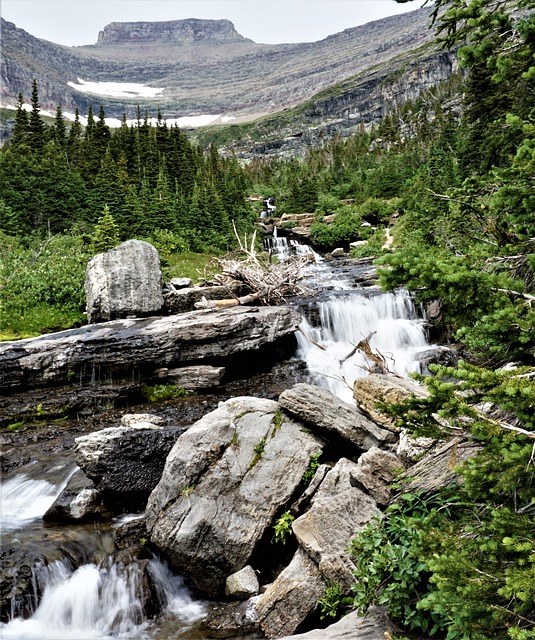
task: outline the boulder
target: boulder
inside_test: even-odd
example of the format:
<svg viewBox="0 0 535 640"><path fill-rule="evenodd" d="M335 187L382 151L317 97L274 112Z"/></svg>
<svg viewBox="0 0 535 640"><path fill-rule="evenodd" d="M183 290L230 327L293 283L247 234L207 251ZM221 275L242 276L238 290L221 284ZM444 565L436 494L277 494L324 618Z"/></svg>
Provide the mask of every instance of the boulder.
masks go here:
<svg viewBox="0 0 535 640"><path fill-rule="evenodd" d="M377 410L377 403L381 401L395 403L408 399L412 394L418 397L424 397L428 395L425 389L410 380L393 376L373 373L366 377L356 379L353 388L353 396L359 409L374 421L387 428L396 430L395 419Z"/></svg>
<svg viewBox="0 0 535 640"><path fill-rule="evenodd" d="M246 567L235 573L227 577L226 581L225 592L228 597L241 600L246 600L258 594L259 592L259 582L255 571L249 564Z"/></svg>
<svg viewBox="0 0 535 640"><path fill-rule="evenodd" d="M340 574L345 575L344 583L352 582L351 566L345 558L348 545L354 535L374 517L380 513L374 500L358 487L358 465L343 457L326 476L312 500L309 510L292 523L292 529L301 547L319 566L324 576L333 581L340 582ZM339 561L334 558L341 559L348 569L344 572ZM335 567L335 575L330 575L329 567Z"/></svg>
<svg viewBox="0 0 535 640"><path fill-rule="evenodd" d="M224 593L226 577L249 564L255 548L277 513L289 500L297 488L313 454L321 447L322 443L290 418L279 420L278 403L267 399L240 397L223 402L219 408L205 416L183 434L170 452L160 482L151 495L146 508L147 527L153 544L165 555L176 570L190 578L195 585L211 597Z"/></svg>
<svg viewBox="0 0 535 640"><path fill-rule="evenodd" d="M163 308L162 279L159 254L154 246L146 242L138 240L129 240L111 250L94 256L87 265L85 279L85 291L87 303L87 318L89 323L101 322L119 318L153 315L157 314Z"/></svg>
<svg viewBox="0 0 535 640"><path fill-rule="evenodd" d="M131 426L109 427L75 439L77 463L88 478L94 481L97 490L129 506L134 506L142 509L150 493L158 483L164 467L166 457L183 429L165 429L147 422L140 422Z"/></svg>
<svg viewBox="0 0 535 640"><path fill-rule="evenodd" d="M282 393L279 398L279 404L288 413L304 422L327 439L340 439L360 451L394 442L396 438L392 432L377 426L357 409L341 400L329 391L312 385L300 383Z"/></svg>
<svg viewBox="0 0 535 640"><path fill-rule="evenodd" d="M260 627L268 638L278 638L283 635L293 633L297 628L316 607L318 600L325 595L325 585L317 565L302 549L298 549L291 562L280 574L277 578L255 602L254 608Z"/></svg>
<svg viewBox="0 0 535 640"><path fill-rule="evenodd" d="M299 312L291 307L245 307L241 306L214 311L199 311L174 316L118 320L21 340L0 343L0 392L13 391L19 388L64 384L75 380L79 386L115 379L138 380L143 376L150 377L155 369L162 367L168 368L193 365L209 359L223 360L231 356L257 350L295 332L301 320Z"/></svg>
<svg viewBox="0 0 535 640"><path fill-rule="evenodd" d="M109 519L110 514L103 505L100 493L95 489L94 483L78 468L67 483L65 487L43 516L43 520L51 522L78 522L99 521Z"/></svg>
<svg viewBox="0 0 535 640"><path fill-rule="evenodd" d="M337 622L324 629L315 629L306 633L289 636L285 636L278 640L384 640L392 637L398 631L388 619L384 611L377 607L371 607L366 616L362 617L356 612L350 613Z"/></svg>
<svg viewBox="0 0 535 640"><path fill-rule="evenodd" d="M360 456L357 463L356 478L374 500L381 506L385 506L389 503L391 496L391 490L390 485L398 472L404 469L403 462L394 454L374 447Z"/></svg>

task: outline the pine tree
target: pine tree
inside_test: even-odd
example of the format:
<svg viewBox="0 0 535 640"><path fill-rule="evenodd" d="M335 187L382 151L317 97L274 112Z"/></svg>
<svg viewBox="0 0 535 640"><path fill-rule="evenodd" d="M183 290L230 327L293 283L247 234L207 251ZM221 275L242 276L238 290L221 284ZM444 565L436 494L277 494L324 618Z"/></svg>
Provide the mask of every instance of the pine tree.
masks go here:
<svg viewBox="0 0 535 640"><path fill-rule="evenodd" d="M66 149L67 137L67 129L63 115L62 110L59 104L56 109L56 113L54 122L50 130L50 136L58 145L62 149Z"/></svg>
<svg viewBox="0 0 535 640"><path fill-rule="evenodd" d="M29 128L29 121L28 114L24 108L23 109L24 99L22 93L19 93L15 120L15 124L13 134L11 141L11 146L19 147L28 142Z"/></svg>
<svg viewBox="0 0 535 640"><path fill-rule="evenodd" d="M45 142L45 126L40 114L40 108L37 84L35 78L32 83L32 89L31 102L32 108L29 117L28 127L29 139L29 143L33 151L40 151L44 148Z"/></svg>
<svg viewBox="0 0 535 640"><path fill-rule="evenodd" d="M118 228L111 214L107 205L105 205L95 227L92 238L92 249L94 254L103 252L115 247L120 243Z"/></svg>

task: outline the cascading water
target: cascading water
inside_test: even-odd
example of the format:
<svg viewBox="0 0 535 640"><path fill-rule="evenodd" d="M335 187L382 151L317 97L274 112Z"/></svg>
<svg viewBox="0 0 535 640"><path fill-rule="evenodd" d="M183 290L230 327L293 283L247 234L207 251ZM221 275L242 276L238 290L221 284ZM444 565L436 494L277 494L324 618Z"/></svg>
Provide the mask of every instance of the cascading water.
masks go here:
<svg viewBox="0 0 535 640"><path fill-rule="evenodd" d="M115 638L136 639L142 640L152 637L150 626L145 620L141 584L144 578L143 567L137 561L125 565L108 560L100 564L86 564L73 571L66 560L60 560L46 566L38 565L33 570L36 587L44 594L30 619L15 618L8 623L0 626L0 636L7 640L99 640ZM205 615L204 606L190 597L180 577L174 576L159 560L151 560L146 567L161 607L173 614L175 626L185 626Z"/></svg>
<svg viewBox="0 0 535 640"><path fill-rule="evenodd" d="M418 355L429 348L425 334L423 321L418 318L413 302L407 292L401 292L370 295L359 293L336 295L314 304L318 322L312 322L304 316L298 335L298 356L305 361L316 383L327 388L343 400L352 403L352 386L356 378L365 376L373 366L360 349L354 349L358 343L368 338L371 349L382 356L388 369L402 376L406 376L411 372L420 372L421 366Z"/></svg>

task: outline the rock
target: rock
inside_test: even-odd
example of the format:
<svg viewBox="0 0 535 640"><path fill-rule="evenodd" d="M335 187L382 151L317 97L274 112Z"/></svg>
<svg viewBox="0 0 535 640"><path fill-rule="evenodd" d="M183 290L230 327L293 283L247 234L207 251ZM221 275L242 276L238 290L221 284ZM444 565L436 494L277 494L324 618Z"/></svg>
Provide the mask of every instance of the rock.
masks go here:
<svg viewBox="0 0 535 640"><path fill-rule="evenodd" d="M144 316L157 314L163 308L162 281L159 254L154 246L146 242L138 240L129 240L115 248L95 256L88 262L85 278L85 289L87 304L87 317L89 323L103 322L117 318Z"/></svg>
<svg viewBox="0 0 535 640"><path fill-rule="evenodd" d="M384 640L390 637L398 631L388 619L385 613L382 609L375 607L371 607L365 617L360 616L357 612L350 613L337 622L324 629L315 629L306 633L289 636L285 636L278 640Z"/></svg>
<svg viewBox="0 0 535 640"><path fill-rule="evenodd" d="M257 544L279 510L290 498L299 484L312 454L321 448L321 442L288 417L279 422L277 415L278 404L272 400L242 397L229 399L216 410L208 414L187 430L176 443L169 455L160 482L151 495L146 510L147 526L153 543L167 557L174 568L191 579L196 586L212 597L223 593L227 576L248 564Z"/></svg>
<svg viewBox="0 0 535 640"><path fill-rule="evenodd" d="M165 378L182 388L186 390L192 391L208 389L219 386L225 373L225 368L206 365L194 366L160 370L161 374L159 377Z"/></svg>
<svg viewBox="0 0 535 640"><path fill-rule="evenodd" d="M43 520L51 522L78 522L99 521L109 519L110 515L109 511L102 505L102 499L100 493L96 490L92 481L91 482L79 468L70 479L63 490L43 516Z"/></svg>
<svg viewBox="0 0 535 640"><path fill-rule="evenodd" d="M124 414L121 418L121 425L126 426L133 426L138 425L141 423L148 423L156 426L161 425L166 421L162 417L153 414L145 413L141 414L138 413L134 414Z"/></svg>
<svg viewBox="0 0 535 640"><path fill-rule="evenodd" d="M406 466L411 464L418 458L429 451L436 444L436 440L430 438L420 437L416 438L409 434L406 429L402 428L399 433L399 440L396 447L396 455L404 462Z"/></svg>
<svg viewBox="0 0 535 640"><path fill-rule="evenodd" d="M22 340L0 343L0 391L66 383L75 380L79 386L113 378L131 380L146 376L159 367L171 368L181 365L199 364L203 360L222 360L234 355L257 350L295 332L300 322L300 313L291 307L234 307L210 312L200 311L167 317L117 320Z"/></svg>
<svg viewBox="0 0 535 640"><path fill-rule="evenodd" d="M324 596L325 586L316 563L300 548L290 563L258 599L254 606L255 611L260 627L268 638L278 638L283 635L293 633L299 625L316 607L318 600Z"/></svg>
<svg viewBox="0 0 535 640"><path fill-rule="evenodd" d="M389 503L391 496L390 484L396 476L396 473L404 468L403 462L393 453L376 448L372 448L360 456L357 463L356 478L375 501L381 506L385 506Z"/></svg>
<svg viewBox="0 0 535 640"><path fill-rule="evenodd" d="M403 492L416 492L431 493L443 487L462 482L462 477L455 473L455 467L470 457L474 456L480 449L478 445L472 442L465 440L461 437L456 437L445 443L438 443L436 447L399 477L403 487Z"/></svg>
<svg viewBox="0 0 535 640"><path fill-rule="evenodd" d="M191 287L193 282L191 278L187 278L185 277L183 278L172 278L169 283L173 288L177 290Z"/></svg>
<svg viewBox="0 0 535 640"><path fill-rule="evenodd" d="M106 494L108 503L112 495L114 502L119 501L124 505L135 507L142 509L150 493L158 483L164 467L166 457L183 429L165 429L146 422L141 422L128 427L111 427L77 438L75 448L78 464L87 476L95 482L96 487L101 493Z"/></svg>
<svg viewBox="0 0 535 640"><path fill-rule="evenodd" d="M147 537L146 525L144 517L142 515L138 517L130 517L124 521L114 526L114 543L117 549L124 549L141 545L146 541Z"/></svg>
<svg viewBox="0 0 535 640"><path fill-rule="evenodd" d="M238 298L250 293L250 289L243 285L226 285L224 286L202 286L178 289L172 289L164 294L164 303L166 312L172 314L184 313L196 310L195 304L199 302L204 298L208 300L220 300L234 297Z"/></svg>
<svg viewBox="0 0 535 640"><path fill-rule="evenodd" d="M225 590L226 595L233 599L246 600L258 594L259 592L259 584L257 576L253 568L249 564L246 567L235 573L227 577L226 581Z"/></svg>
<svg viewBox="0 0 535 640"><path fill-rule="evenodd" d="M344 556L349 543L356 533L375 516L379 514L375 501L358 487L357 475L358 471L357 464L342 458L326 476L312 500L310 509L292 523L292 529L302 549L318 564L327 558L334 556ZM326 578L333 579L328 573L324 573ZM348 566L349 575L352 572Z"/></svg>
<svg viewBox="0 0 535 640"><path fill-rule="evenodd" d="M372 422L357 409L339 399L328 390L311 385L300 383L282 393L279 398L279 404L286 412L310 425L311 429L316 430L324 437L328 439L341 439L347 444L361 451L395 441L395 434L379 427Z"/></svg>
<svg viewBox="0 0 535 640"><path fill-rule="evenodd" d="M254 605L259 596L255 596L244 602L221 603L211 609L201 623L200 626L202 630L209 633L198 638L248 638L248 634L253 634L253 638L258 637L259 630Z"/></svg>
<svg viewBox="0 0 535 640"><path fill-rule="evenodd" d="M398 430L395 426L395 419L379 411L376 406L379 401L394 403L400 402L408 398L413 394L417 397L424 397L428 395L425 389L406 379L374 373L366 377L355 379L353 393L358 408L375 422L387 428Z"/></svg>
<svg viewBox="0 0 535 640"><path fill-rule="evenodd" d="M343 248L339 247L333 250L330 255L334 258L342 256L344 256L346 252L345 251Z"/></svg>

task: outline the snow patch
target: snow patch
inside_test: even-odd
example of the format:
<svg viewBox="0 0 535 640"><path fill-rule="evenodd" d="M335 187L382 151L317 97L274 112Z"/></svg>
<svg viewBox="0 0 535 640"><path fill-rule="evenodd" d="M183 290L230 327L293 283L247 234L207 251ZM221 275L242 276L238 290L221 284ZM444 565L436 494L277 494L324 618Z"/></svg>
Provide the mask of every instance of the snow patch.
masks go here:
<svg viewBox="0 0 535 640"><path fill-rule="evenodd" d="M152 98L161 94L165 90L162 88L154 88L146 86L142 84L132 83L110 82L92 82L77 78L78 84L73 82L67 82L69 86L83 93L89 93L107 97L126 98Z"/></svg>

